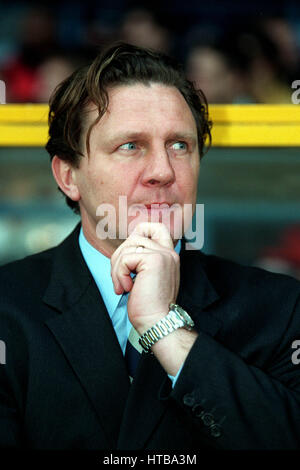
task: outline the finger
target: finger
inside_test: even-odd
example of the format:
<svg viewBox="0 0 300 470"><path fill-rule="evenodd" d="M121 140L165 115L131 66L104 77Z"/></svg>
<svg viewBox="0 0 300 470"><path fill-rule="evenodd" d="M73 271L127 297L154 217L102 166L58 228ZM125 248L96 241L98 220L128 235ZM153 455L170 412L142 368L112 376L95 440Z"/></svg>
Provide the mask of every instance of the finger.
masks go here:
<svg viewBox="0 0 300 470"><path fill-rule="evenodd" d="M159 250L160 250L167 247L161 247L163 246L158 243L158 241L148 237L142 235L138 233L132 233L128 238L119 248L130 246L135 246L135 247L139 246L143 246L148 249Z"/></svg>
<svg viewBox="0 0 300 470"><path fill-rule="evenodd" d="M135 248L128 252L134 252L138 246L142 246L147 249L156 251L167 247L162 247L158 242L146 237L142 236L138 234L133 234L117 248L111 257L111 264L114 265L120 254L125 252L126 249ZM172 252L174 249L172 246ZM170 250L170 248L167 249Z"/></svg>
<svg viewBox="0 0 300 470"><path fill-rule="evenodd" d="M119 250L118 256L111 258L111 275L114 286L115 292L119 295L125 291L129 292L134 284L130 275L131 272L125 273L126 278L123 283L118 274L119 268L122 258L125 254L132 254L137 253L138 246L128 246L123 248L120 252ZM152 251L142 248L143 252L150 253ZM132 271L136 269L136 265L132 270Z"/></svg>
<svg viewBox="0 0 300 470"><path fill-rule="evenodd" d="M143 261L143 254L138 253L134 252L130 253L123 254L119 261L117 265L114 269L112 273L112 278L115 285L120 285L125 292L130 292L133 286L133 280L130 275L132 271L136 270L137 266Z"/></svg>
<svg viewBox="0 0 300 470"><path fill-rule="evenodd" d="M169 231L165 225L161 223L142 222L136 226L132 234L138 234L146 238L151 238L149 239L155 240L161 245L167 248L174 248L173 242Z"/></svg>
<svg viewBox="0 0 300 470"><path fill-rule="evenodd" d="M130 272L124 274L121 278L118 276L119 268L119 264L125 254L136 253L142 248L138 248L143 246L141 254L147 254L153 252L165 252L172 255L176 262L179 257L175 251L172 242L171 246L163 246L155 240L142 236L137 233L134 233L116 249L111 258L111 274L114 285L115 291L118 295L126 291L130 291L133 285L132 280L130 276ZM159 233L163 233L168 235L168 231L163 229ZM134 265L131 270L137 270L137 265ZM178 272L175 279L179 278L179 274ZM160 226L161 229L162 225L163 224L154 224ZM145 227L146 231L147 227Z"/></svg>

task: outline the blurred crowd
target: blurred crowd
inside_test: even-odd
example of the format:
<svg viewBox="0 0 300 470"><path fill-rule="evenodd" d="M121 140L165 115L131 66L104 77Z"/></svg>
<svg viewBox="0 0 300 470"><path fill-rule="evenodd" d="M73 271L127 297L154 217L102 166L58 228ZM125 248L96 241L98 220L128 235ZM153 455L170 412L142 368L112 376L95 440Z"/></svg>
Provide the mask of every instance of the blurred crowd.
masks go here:
<svg viewBox="0 0 300 470"><path fill-rule="evenodd" d="M300 51L300 11L270 7L267 13L259 14L259 7L254 15L247 15L241 10L234 15L224 9L214 16L215 2L211 1L211 8L186 9L184 3L174 2L170 9L135 6L119 0L108 2L70 2L66 1L46 3L43 7L24 2L0 5L0 77L6 84L7 102L47 102L54 87L79 66L89 63L98 51L116 40L120 40L162 51L177 57L184 66L189 78L204 91L210 103L291 103L291 83L300 77L299 57Z"/></svg>

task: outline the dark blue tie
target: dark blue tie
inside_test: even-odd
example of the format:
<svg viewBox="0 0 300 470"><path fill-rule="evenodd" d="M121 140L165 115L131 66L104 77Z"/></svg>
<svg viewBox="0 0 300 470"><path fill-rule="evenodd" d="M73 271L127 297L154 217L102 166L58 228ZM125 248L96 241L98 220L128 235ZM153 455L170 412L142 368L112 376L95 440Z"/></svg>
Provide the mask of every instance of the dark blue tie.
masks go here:
<svg viewBox="0 0 300 470"><path fill-rule="evenodd" d="M126 346L125 355L125 359L130 380L132 382L135 376L136 371L139 361L141 357L142 348L138 342L139 335L136 330L132 327L130 331Z"/></svg>

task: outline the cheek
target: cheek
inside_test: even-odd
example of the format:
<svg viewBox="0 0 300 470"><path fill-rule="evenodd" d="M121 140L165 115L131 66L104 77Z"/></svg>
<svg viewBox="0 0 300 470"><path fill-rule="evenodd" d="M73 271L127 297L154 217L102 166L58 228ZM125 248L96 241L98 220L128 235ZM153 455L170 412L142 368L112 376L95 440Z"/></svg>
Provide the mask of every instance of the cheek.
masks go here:
<svg viewBox="0 0 300 470"><path fill-rule="evenodd" d="M119 167L116 171L116 176L112 179L110 175L111 180L111 184L114 188L116 194L128 195L129 200L135 191L139 184L140 172L136 165L132 164L127 164L129 165Z"/></svg>
<svg viewBox="0 0 300 470"><path fill-rule="evenodd" d="M198 184L198 168L193 168L190 164L188 167L182 168L178 171L177 176L177 184L183 194L187 197L194 195L196 193Z"/></svg>
<svg viewBox="0 0 300 470"><path fill-rule="evenodd" d="M112 172L107 172L106 169L101 166L96 165L92 166L92 164L88 169L86 176L86 180L88 184L93 190L94 191L98 189L96 188L102 188L109 185L109 184L112 180L114 173Z"/></svg>
<svg viewBox="0 0 300 470"><path fill-rule="evenodd" d="M91 209L100 204L103 200L102 195L106 193L107 191L105 187L105 181L103 177L97 177L97 173L91 169L82 174L79 183L79 187L81 195L82 201L85 205Z"/></svg>
<svg viewBox="0 0 300 470"><path fill-rule="evenodd" d="M198 155L198 153L194 159L193 157L193 160L191 164L191 170L195 179L198 180L200 168L200 159Z"/></svg>

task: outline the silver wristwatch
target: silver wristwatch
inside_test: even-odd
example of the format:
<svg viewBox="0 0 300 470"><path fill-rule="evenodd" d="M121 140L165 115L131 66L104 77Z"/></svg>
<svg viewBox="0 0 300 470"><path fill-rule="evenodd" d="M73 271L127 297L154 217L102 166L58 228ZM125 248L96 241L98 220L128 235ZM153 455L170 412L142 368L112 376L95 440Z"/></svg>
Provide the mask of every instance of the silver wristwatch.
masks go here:
<svg viewBox="0 0 300 470"><path fill-rule="evenodd" d="M190 330L194 327L194 323L192 319L188 313L178 305L172 303L169 307L169 313L152 327L145 332L139 339L139 343L142 347L144 351L148 353L151 352L151 347L159 340L181 327Z"/></svg>

